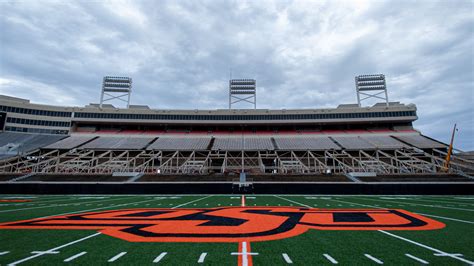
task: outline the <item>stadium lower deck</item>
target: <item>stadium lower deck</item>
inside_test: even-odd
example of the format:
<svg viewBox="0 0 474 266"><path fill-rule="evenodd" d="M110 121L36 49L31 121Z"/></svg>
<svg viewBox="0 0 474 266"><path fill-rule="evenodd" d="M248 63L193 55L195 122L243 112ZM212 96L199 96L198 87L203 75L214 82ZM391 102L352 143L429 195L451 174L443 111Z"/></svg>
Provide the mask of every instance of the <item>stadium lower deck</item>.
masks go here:
<svg viewBox="0 0 474 266"><path fill-rule="evenodd" d="M143 265L150 264L179 265L327 265L337 264L350 265L418 265L422 264L443 265L472 265L474 261L474 196L352 196L330 195L326 196L308 195L105 195L0 195L0 240L0 265L61 265L65 264L98 265ZM5 229L5 223L34 219L41 220L57 216L116 210L147 211L142 215L150 217L152 209L164 209L183 210L197 208L240 208L243 204L248 208L316 208L336 211L343 209L354 211L362 210L402 209L445 224L445 228L432 230L321 230L311 229L295 236L269 241L240 241L228 243L196 242L130 242L93 229ZM260 221L262 226L272 221L264 219ZM207 222L203 217L199 223Z"/></svg>

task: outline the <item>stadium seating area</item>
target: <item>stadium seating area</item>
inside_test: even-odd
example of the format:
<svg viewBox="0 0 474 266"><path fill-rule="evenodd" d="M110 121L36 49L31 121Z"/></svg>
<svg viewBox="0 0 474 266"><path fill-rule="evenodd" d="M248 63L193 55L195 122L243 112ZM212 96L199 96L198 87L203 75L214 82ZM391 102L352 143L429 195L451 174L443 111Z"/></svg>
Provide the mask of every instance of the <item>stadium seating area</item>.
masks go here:
<svg viewBox="0 0 474 266"><path fill-rule="evenodd" d="M2 153L1 148L0 150L0 154L18 153L23 153L38 149L49 145L56 142L66 137L59 135L50 135L32 134L22 133L2 132L0 135L0 148L2 147L9 146L9 149L5 149Z"/></svg>
<svg viewBox="0 0 474 266"><path fill-rule="evenodd" d="M100 137L80 147L80 149L86 149L107 150L140 150L145 148L155 139L152 137Z"/></svg>
<svg viewBox="0 0 474 266"><path fill-rule="evenodd" d="M358 179L364 182L474 182L474 179L469 178L457 175L449 174L420 174L416 175L410 174L403 175L379 175L375 177L358 177Z"/></svg>
<svg viewBox="0 0 474 266"><path fill-rule="evenodd" d="M187 150L207 150L209 146L211 141L211 137L203 138L199 138L195 137L191 138L183 138L178 137L172 138L166 137L164 138L159 138L149 146L148 146L147 150L161 150L165 151L174 150L178 151Z"/></svg>
<svg viewBox="0 0 474 266"><path fill-rule="evenodd" d="M237 151L246 150L261 151L270 150L274 150L274 147L270 138L253 138L249 137L237 138L229 138L217 137L214 142L212 149L214 150Z"/></svg>
<svg viewBox="0 0 474 266"><path fill-rule="evenodd" d="M279 137L275 137L275 142L279 150L313 150L317 151L330 150L334 149L335 150L340 150L341 148L337 145L328 137L307 137L301 138Z"/></svg>

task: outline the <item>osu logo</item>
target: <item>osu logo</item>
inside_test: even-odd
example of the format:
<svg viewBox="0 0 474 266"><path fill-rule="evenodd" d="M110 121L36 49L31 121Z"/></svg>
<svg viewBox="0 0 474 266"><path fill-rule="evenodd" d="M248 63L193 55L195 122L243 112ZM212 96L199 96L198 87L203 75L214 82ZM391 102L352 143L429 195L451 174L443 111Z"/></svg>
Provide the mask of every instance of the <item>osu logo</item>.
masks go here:
<svg viewBox="0 0 474 266"><path fill-rule="evenodd" d="M369 209L336 209L330 210L311 208L285 207L226 207L222 208L196 209L165 209L161 208L145 209L130 209L94 212L28 220L0 224L0 229L85 229L98 230L104 234L133 242L230 242L275 240L300 235L309 229L328 230L428 230L444 228L444 224L404 210L388 209L377 210Z"/></svg>

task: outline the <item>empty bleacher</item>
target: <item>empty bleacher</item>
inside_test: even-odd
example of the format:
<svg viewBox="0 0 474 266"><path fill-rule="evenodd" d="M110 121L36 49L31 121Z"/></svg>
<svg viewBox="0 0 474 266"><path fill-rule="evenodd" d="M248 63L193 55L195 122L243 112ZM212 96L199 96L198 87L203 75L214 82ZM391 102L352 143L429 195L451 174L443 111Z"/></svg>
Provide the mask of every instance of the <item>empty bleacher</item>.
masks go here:
<svg viewBox="0 0 474 266"><path fill-rule="evenodd" d="M421 135L403 135L399 136L396 136L396 138L404 142L421 149L442 148L446 148L446 145L430 139Z"/></svg>
<svg viewBox="0 0 474 266"><path fill-rule="evenodd" d="M130 177L126 176L115 176L103 174L84 175L56 174L52 174L46 175L42 174L38 174L24 179L18 182L30 182L34 181L47 182L125 182Z"/></svg>
<svg viewBox="0 0 474 266"><path fill-rule="evenodd" d="M332 140L327 137L313 137L295 138L283 137L279 137L274 139L278 149L283 150L310 150L315 151L332 150L330 149L338 150L341 148L332 141Z"/></svg>
<svg viewBox="0 0 474 266"><path fill-rule="evenodd" d="M223 138L219 137L215 139L212 149L213 150L236 151L246 150L261 151L270 150L274 150L273 144L270 138L250 138L246 137L242 138Z"/></svg>
<svg viewBox="0 0 474 266"><path fill-rule="evenodd" d="M375 150L377 147L373 144L365 140L358 136L345 136L341 137L337 136L339 137L333 137L333 139L339 143L344 149L349 150Z"/></svg>
<svg viewBox="0 0 474 266"><path fill-rule="evenodd" d="M4 132L0 134L0 147L3 147L12 143L11 147L16 146L14 148L18 153L23 153L31 151L47 146L64 138L66 136L60 135L50 135L34 134L20 133ZM8 150L12 152L12 147Z"/></svg>
<svg viewBox="0 0 474 266"><path fill-rule="evenodd" d="M69 137L61 140L45 147L45 149L72 149L78 147L91 140L95 138L94 136L71 136Z"/></svg>
<svg viewBox="0 0 474 266"><path fill-rule="evenodd" d="M209 145L211 141L211 137L205 138L197 138L199 137L192 138L172 137L174 138L168 137L162 138L161 136L146 149L151 150L158 150L167 151L171 150L182 151L207 150Z"/></svg>
<svg viewBox="0 0 474 266"><path fill-rule="evenodd" d="M390 136L369 136L365 135L367 136L361 136L361 139L374 145L379 149L382 150L386 150L399 149L408 147L409 146L395 139Z"/></svg>
<svg viewBox="0 0 474 266"><path fill-rule="evenodd" d="M151 137L100 137L80 147L80 149L103 150L140 150L145 148L155 138Z"/></svg>

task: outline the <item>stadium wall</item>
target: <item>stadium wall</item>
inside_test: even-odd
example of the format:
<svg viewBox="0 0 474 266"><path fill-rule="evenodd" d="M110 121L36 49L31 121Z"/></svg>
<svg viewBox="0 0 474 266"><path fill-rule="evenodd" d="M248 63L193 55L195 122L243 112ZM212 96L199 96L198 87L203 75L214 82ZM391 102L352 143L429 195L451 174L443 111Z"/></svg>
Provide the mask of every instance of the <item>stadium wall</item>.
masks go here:
<svg viewBox="0 0 474 266"><path fill-rule="evenodd" d="M72 183L22 182L20 183L4 183L0 185L0 194L235 194L241 194L246 192L239 191L238 186L233 185L232 182L216 182L208 183L204 182L186 183L83 183ZM276 183L278 182L266 183L253 183L253 194L333 194L388 195L474 195L474 183L356 183Z"/></svg>

